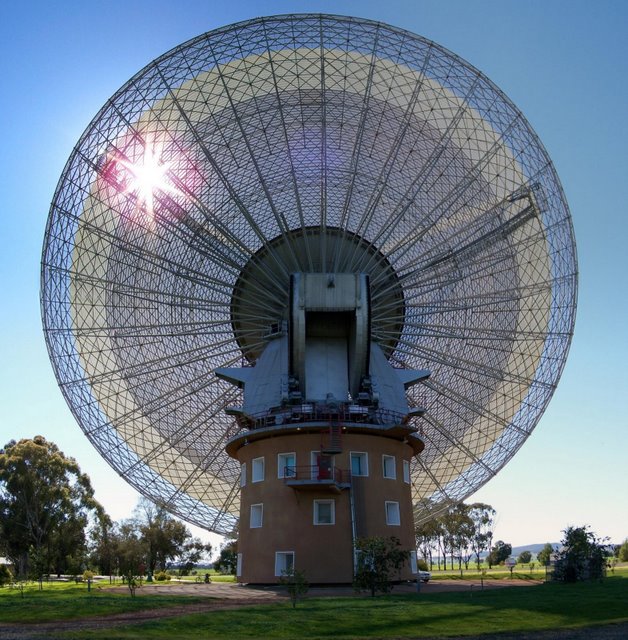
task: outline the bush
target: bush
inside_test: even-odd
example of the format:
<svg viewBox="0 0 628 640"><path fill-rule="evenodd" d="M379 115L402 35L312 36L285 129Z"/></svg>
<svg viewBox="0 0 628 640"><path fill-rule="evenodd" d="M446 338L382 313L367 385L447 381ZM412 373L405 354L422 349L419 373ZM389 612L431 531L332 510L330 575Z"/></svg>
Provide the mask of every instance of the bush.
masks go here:
<svg viewBox="0 0 628 640"><path fill-rule="evenodd" d="M380 537L358 538L356 542L356 548L358 555L358 565L354 580L354 587L357 591L366 590L374 597L376 592L389 593L392 589L393 576L399 572L404 564L409 559L410 551L401 548L401 544L398 538L392 536L388 538Z"/></svg>
<svg viewBox="0 0 628 640"><path fill-rule="evenodd" d="M596 536L586 525L582 527L569 527L563 531L565 535L562 542L563 548L558 552L553 574L554 579L565 582L574 582L584 580L601 580L605 575L607 558L610 554L607 544Z"/></svg>
<svg viewBox="0 0 628 640"><path fill-rule="evenodd" d="M302 571L292 568L283 572L279 582L286 587L292 604L292 607L295 608L298 600L302 598L307 592L309 588L309 584L306 580L304 571Z"/></svg>
<svg viewBox="0 0 628 640"><path fill-rule="evenodd" d="M417 568L422 571L429 571L429 568L427 563L425 559L422 558L417 560Z"/></svg>
<svg viewBox="0 0 628 640"><path fill-rule="evenodd" d="M160 571L154 575L154 579L157 581L169 581L171 580L171 576L165 571Z"/></svg>
<svg viewBox="0 0 628 640"><path fill-rule="evenodd" d="M11 583L13 579L13 576L10 570L6 565L2 564L0 567L0 587Z"/></svg>

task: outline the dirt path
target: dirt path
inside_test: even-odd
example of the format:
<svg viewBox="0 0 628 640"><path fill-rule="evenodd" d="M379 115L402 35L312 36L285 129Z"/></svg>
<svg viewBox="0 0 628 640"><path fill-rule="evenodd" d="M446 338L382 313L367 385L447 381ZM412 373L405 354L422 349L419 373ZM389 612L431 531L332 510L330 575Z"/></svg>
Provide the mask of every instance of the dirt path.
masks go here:
<svg viewBox="0 0 628 640"><path fill-rule="evenodd" d="M159 619L256 605L269 604L286 600L286 595L276 588L266 588L216 583L210 584L172 583L167 585L149 588L151 594L168 595L186 595L208 598L204 601L183 605L70 620L36 623L20 623L0 624L0 639L5 640L35 640L59 638L65 632L79 632L83 630L110 629ZM628 636L628 623L587 629L511 634L494 634L477 636L483 640L625 640ZM421 585L421 593L436 593L450 591L465 591L480 590L480 584L463 581L439 581ZM323 588L312 587L306 597L351 597L356 595L351 587ZM488 580L483 583L485 588L527 587L542 583L533 581L509 580ZM416 593L416 587L412 585L396 586L393 593ZM449 640L474 640L467 636ZM125 586L113 590L126 591Z"/></svg>

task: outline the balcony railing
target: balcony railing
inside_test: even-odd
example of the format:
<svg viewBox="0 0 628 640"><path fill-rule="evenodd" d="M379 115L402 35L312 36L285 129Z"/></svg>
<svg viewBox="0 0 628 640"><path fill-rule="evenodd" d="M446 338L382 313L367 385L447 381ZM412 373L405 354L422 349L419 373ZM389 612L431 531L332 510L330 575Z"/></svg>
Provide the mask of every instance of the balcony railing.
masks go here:
<svg viewBox="0 0 628 640"><path fill-rule="evenodd" d="M240 427L251 429L314 422L339 423L348 425L352 423L362 423L380 425L406 425L416 413L417 409L411 409L410 413L401 413L388 410L348 403L328 404L303 403L252 415L235 415Z"/></svg>
<svg viewBox="0 0 628 640"><path fill-rule="evenodd" d="M329 485L331 484L339 486L344 485L349 485L351 481L351 474L349 470L344 470L333 467L332 468L321 465L304 465L302 466L288 466L284 467L284 480L286 484L294 486L301 485Z"/></svg>

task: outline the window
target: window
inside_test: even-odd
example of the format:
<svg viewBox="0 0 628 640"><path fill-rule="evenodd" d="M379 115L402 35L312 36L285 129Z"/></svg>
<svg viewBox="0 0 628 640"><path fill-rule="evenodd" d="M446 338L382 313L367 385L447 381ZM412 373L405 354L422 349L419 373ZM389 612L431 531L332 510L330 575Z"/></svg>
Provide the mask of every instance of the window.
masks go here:
<svg viewBox="0 0 628 640"><path fill-rule="evenodd" d="M384 478L391 479L396 479L396 460L394 456L387 455L383 455L382 461L383 473Z"/></svg>
<svg viewBox="0 0 628 640"><path fill-rule="evenodd" d="M264 457L252 459L252 483L263 481L264 479Z"/></svg>
<svg viewBox="0 0 628 640"><path fill-rule="evenodd" d="M404 459L403 464L403 478L404 482L410 484L410 462Z"/></svg>
<svg viewBox="0 0 628 640"><path fill-rule="evenodd" d="M414 574L418 573L417 558L417 552L415 551L410 551L410 560L411 572Z"/></svg>
<svg viewBox="0 0 628 640"><path fill-rule="evenodd" d="M367 453L359 452L351 452L350 455L351 468L351 472L352 476L368 476L368 462Z"/></svg>
<svg viewBox="0 0 628 640"><path fill-rule="evenodd" d="M285 478L296 477L296 453L282 453L278 455L278 478Z"/></svg>
<svg viewBox="0 0 628 640"><path fill-rule="evenodd" d="M239 577L242 575L242 553L238 553L237 556L236 572L236 576Z"/></svg>
<svg viewBox="0 0 628 640"><path fill-rule="evenodd" d="M263 517L263 504L252 504L250 510L250 528L258 528L262 527Z"/></svg>
<svg viewBox="0 0 628 640"><path fill-rule="evenodd" d="M243 463L241 466L240 482L240 486L243 487L246 485L246 463Z"/></svg>
<svg viewBox="0 0 628 640"><path fill-rule="evenodd" d="M281 576L292 569L294 566L294 555L295 555L293 551L284 551L280 552L275 552L275 576Z"/></svg>
<svg viewBox="0 0 628 640"><path fill-rule="evenodd" d="M331 525L335 524L335 500L314 500L314 518L313 520L315 525Z"/></svg>
<svg viewBox="0 0 628 640"><path fill-rule="evenodd" d="M386 520L386 524L396 526L400 525L400 519L399 502L387 501L385 502Z"/></svg>

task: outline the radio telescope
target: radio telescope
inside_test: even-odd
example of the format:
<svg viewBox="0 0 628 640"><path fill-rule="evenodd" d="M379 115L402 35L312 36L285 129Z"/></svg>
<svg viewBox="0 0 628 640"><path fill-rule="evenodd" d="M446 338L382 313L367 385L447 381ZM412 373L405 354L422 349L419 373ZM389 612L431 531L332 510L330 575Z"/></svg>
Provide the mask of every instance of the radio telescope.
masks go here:
<svg viewBox="0 0 628 640"><path fill-rule="evenodd" d="M259 415L242 410L243 391L216 370L252 369L261 359L269 335L283 331L289 319L292 274L329 274L357 274L368 279L368 333L394 371L427 371L420 384L407 388L403 423L425 447L409 461L415 522L424 521L475 492L510 460L540 420L562 372L573 331L576 300L576 253L568 205L550 158L523 115L501 91L477 69L435 43L400 29L367 20L324 15L289 15L251 20L212 31L181 45L147 65L111 97L82 134L63 171L50 210L42 257L42 310L47 346L60 387L81 429L110 465L141 493L188 521L219 533L232 532L239 519L241 465L226 449L260 428ZM365 381L356 378L342 402L354 405ZM283 406L292 403L289 384Z"/></svg>

